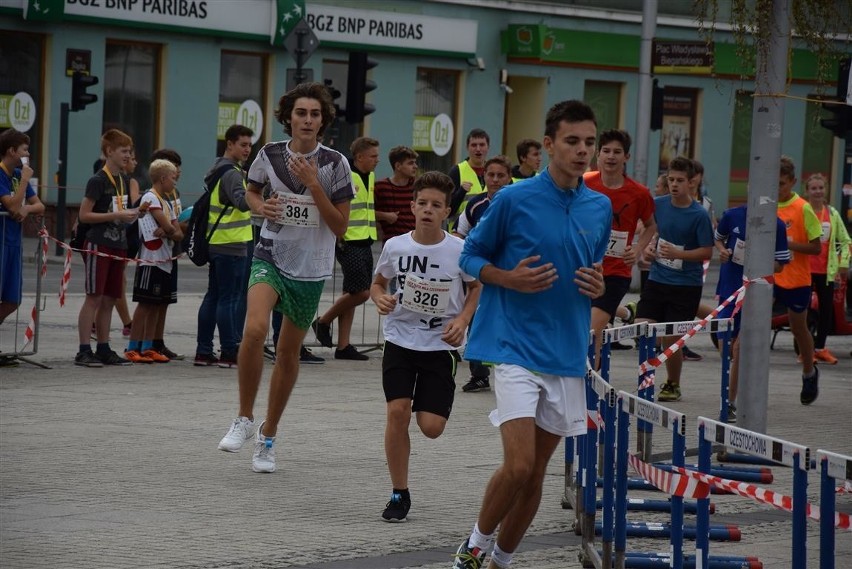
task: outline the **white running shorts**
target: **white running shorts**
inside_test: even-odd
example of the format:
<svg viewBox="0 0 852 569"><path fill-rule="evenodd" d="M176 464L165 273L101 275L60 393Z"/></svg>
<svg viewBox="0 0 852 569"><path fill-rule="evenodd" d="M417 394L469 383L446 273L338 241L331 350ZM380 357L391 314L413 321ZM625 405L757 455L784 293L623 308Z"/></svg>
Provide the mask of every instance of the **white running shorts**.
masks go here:
<svg viewBox="0 0 852 569"><path fill-rule="evenodd" d="M550 433L565 437L583 435L587 432L585 386L583 378L536 373L518 365L508 364L499 364L494 367L494 386L498 407L488 415L493 425L498 426L510 420L528 417L534 418L537 426Z"/></svg>

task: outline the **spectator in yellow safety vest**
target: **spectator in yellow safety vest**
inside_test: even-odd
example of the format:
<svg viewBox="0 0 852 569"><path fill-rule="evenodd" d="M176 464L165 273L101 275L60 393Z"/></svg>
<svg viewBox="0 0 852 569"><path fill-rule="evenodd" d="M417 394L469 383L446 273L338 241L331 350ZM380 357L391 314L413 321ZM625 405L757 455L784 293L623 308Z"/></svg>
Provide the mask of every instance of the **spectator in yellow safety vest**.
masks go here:
<svg viewBox="0 0 852 569"><path fill-rule="evenodd" d="M466 143L468 151L468 157L450 170L449 176L456 187L451 200L451 214L449 220L449 229L454 231L456 220L464 211L471 198L485 191L486 187L484 179L485 171L485 164L488 154L490 142L490 138L485 130L478 128L473 128L467 136Z"/></svg>
<svg viewBox="0 0 852 569"><path fill-rule="evenodd" d="M351 206L348 227L342 239L338 241L335 254L343 272L343 293L327 311L312 323L312 327L320 344L332 348L331 323L338 319L338 340L335 359L364 361L370 358L359 351L351 344L350 335L356 307L364 303L369 297L369 290L372 282L373 262L371 245L377 240L376 219L374 204L375 182L375 169L379 160L379 141L364 136L354 140L350 148L352 155L352 179L356 194Z"/></svg>

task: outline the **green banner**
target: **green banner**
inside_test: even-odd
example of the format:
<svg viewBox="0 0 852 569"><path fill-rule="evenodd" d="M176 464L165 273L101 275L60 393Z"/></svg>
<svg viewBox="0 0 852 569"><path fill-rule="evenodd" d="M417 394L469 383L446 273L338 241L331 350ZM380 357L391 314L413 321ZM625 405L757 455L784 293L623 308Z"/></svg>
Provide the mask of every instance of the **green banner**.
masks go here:
<svg viewBox="0 0 852 569"><path fill-rule="evenodd" d="M633 35L551 28L542 24L511 24L501 35L502 51L511 59L547 64L570 64L586 66L639 69L640 35ZM716 41L709 46L713 49L704 56L706 60L699 66L662 69L658 67L657 72L684 74L714 74L718 76L751 76L754 72L754 53L752 49L745 54L740 54L734 44ZM819 77L818 55L806 49L793 49L790 58L790 74L792 79L803 81L816 81ZM656 39L656 44L685 44L690 42L676 40ZM836 69L835 58L830 58L829 67ZM727 36L725 41L733 41Z"/></svg>
<svg viewBox="0 0 852 569"><path fill-rule="evenodd" d="M64 14L65 4L65 0L27 0L24 5L24 19L34 21L43 21L54 22L61 21Z"/></svg>
<svg viewBox="0 0 852 569"><path fill-rule="evenodd" d="M276 0L276 20L278 23L275 28L272 45L280 46L283 45L284 39L293 28L306 13L304 0Z"/></svg>
<svg viewBox="0 0 852 569"><path fill-rule="evenodd" d="M432 151L432 146L430 140L430 132L434 116L425 116L415 115L413 120L412 137L412 149L416 151Z"/></svg>
<svg viewBox="0 0 852 569"><path fill-rule="evenodd" d="M242 103L235 103L219 102L217 129L217 140L225 140L225 133L229 127L235 124L238 124L238 112Z"/></svg>
<svg viewBox="0 0 852 569"><path fill-rule="evenodd" d="M505 37L504 49L508 57L532 60L544 63L567 63L624 67L638 67L639 57L640 37L636 36L551 28L545 25L509 25Z"/></svg>

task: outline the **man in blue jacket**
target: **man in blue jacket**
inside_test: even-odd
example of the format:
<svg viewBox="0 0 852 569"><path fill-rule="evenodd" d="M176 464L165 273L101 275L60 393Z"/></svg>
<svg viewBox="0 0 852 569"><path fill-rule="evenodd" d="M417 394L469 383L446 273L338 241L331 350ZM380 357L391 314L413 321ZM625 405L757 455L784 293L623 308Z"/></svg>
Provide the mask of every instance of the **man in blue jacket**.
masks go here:
<svg viewBox="0 0 852 569"><path fill-rule="evenodd" d="M467 237L460 261L461 268L484 284L478 311L488 316L475 319L465 358L493 362L497 408L491 415L493 424L500 426L505 460L488 483L476 526L457 551L453 569L480 568L490 551L492 567L506 568L539 506L546 465L562 437L586 434L586 415L583 377L586 373L592 299L603 295L602 261L610 235L612 211L609 199L583 185L582 177L596 149L596 121L591 107L575 100L558 103L547 113L543 145L550 158L548 168L537 177L509 185L497 194L475 230ZM494 535L499 525L500 533L496 544Z"/></svg>

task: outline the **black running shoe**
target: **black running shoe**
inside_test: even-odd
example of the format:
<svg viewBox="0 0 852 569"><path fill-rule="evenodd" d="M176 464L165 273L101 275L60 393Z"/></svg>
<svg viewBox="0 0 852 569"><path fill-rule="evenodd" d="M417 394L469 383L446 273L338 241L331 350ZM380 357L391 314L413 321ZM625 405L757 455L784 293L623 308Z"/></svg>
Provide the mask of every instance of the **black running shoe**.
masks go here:
<svg viewBox="0 0 852 569"><path fill-rule="evenodd" d="M276 353L274 347L266 345L263 348L263 353L264 357L274 362L276 361Z"/></svg>
<svg viewBox="0 0 852 569"><path fill-rule="evenodd" d="M477 392L486 391L490 390L490 383L488 377L472 377L462 388L463 392Z"/></svg>
<svg viewBox="0 0 852 569"><path fill-rule="evenodd" d="M404 498L401 494L394 492L391 497L382 515L383 520L389 522L394 523L405 522L411 505L410 498Z"/></svg>
<svg viewBox="0 0 852 569"><path fill-rule="evenodd" d="M111 366L130 366L134 364L131 361L118 355L115 351L111 350L107 352L96 353L95 355L104 365Z"/></svg>
<svg viewBox="0 0 852 569"><path fill-rule="evenodd" d="M100 368L104 366L100 359L97 358L92 351L83 351L77 353L74 361L75 365L94 368Z"/></svg>
<svg viewBox="0 0 852 569"><path fill-rule="evenodd" d="M694 352L685 345L681 349L683 356L684 361L699 361L703 360L703 356Z"/></svg>
<svg viewBox="0 0 852 569"><path fill-rule="evenodd" d="M318 318L312 322L311 326L319 343L324 347L329 348L333 347L333 343L331 335L331 329L330 325L321 323Z"/></svg>
<svg viewBox="0 0 852 569"><path fill-rule="evenodd" d="M193 365L201 367L204 366L218 366L219 360L215 355L211 354L206 354L196 353L194 360Z"/></svg>
<svg viewBox="0 0 852 569"><path fill-rule="evenodd" d="M737 418L736 412L737 410L735 404L729 402L728 406L727 423L732 424L736 424Z"/></svg>
<svg viewBox="0 0 852 569"><path fill-rule="evenodd" d="M365 361L370 359L368 355L358 352L356 348L350 344L342 349L335 350L334 358L340 360L344 360Z"/></svg>
<svg viewBox="0 0 852 569"><path fill-rule="evenodd" d="M310 349L309 349L302 345L300 353L300 363L307 364L325 364L325 358L320 357L313 354Z"/></svg>
<svg viewBox="0 0 852 569"><path fill-rule="evenodd" d="M819 368L814 365L814 374L810 377L803 377L802 380L803 384L800 396L800 402L804 405L809 405L817 399L819 392L818 388L819 372Z"/></svg>
<svg viewBox="0 0 852 569"><path fill-rule="evenodd" d="M174 352L170 349L164 345L160 349L156 350L161 354L171 360L185 360L185 354L179 354Z"/></svg>

